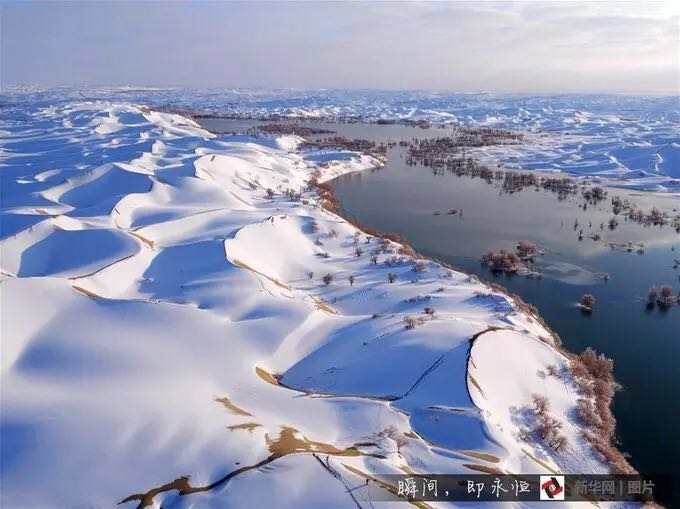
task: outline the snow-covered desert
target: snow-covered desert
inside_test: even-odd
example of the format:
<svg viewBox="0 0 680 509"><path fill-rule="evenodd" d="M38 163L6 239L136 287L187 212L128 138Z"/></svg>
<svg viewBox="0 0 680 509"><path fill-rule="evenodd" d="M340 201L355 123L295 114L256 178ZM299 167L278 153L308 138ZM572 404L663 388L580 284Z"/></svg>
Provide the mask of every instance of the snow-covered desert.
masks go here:
<svg viewBox="0 0 680 509"><path fill-rule="evenodd" d="M1 251L2 345L2 508L178 507L371 507L367 483L389 473L598 473L634 471L578 417L599 404L587 363L566 352L531 306L476 278L421 257L406 245L365 233L324 207L323 182L340 175L382 166L383 161L358 152L301 150L299 136L216 135L201 128L193 119L147 106L108 100L46 100L18 92L7 97L1 125L2 229Z"/></svg>
<svg viewBox="0 0 680 509"><path fill-rule="evenodd" d="M668 0L443 0L270 0L188 1L0 0L0 509L269 509L540 508L546 500L561 508L644 509L680 507L680 375L680 2Z"/></svg>

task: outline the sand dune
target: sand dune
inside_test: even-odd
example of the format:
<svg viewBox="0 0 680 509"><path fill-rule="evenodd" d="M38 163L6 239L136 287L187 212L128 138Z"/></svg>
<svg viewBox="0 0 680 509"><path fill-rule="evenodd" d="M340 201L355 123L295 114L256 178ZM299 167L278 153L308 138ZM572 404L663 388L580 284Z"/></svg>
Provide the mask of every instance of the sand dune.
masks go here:
<svg viewBox="0 0 680 509"><path fill-rule="evenodd" d="M545 382L535 374L549 363L563 366L567 359L552 345L551 335L511 299L462 274L423 259L423 271L413 272L413 257L399 255L400 245L369 237L322 207L305 183L315 169L323 179L378 163L364 155L344 156L323 167L295 151L299 140L214 136L183 117L139 107L96 102L27 110L25 122L4 126L2 176L10 197L2 211L10 226L0 243L2 276L2 438L2 506L8 508L111 507L124 500L122 507L343 507L367 503L365 490L345 490L387 473L495 471L537 473L546 469L603 472L608 468L589 446L578 439L574 394L565 388L569 380ZM569 426L572 448L558 454L535 442L517 443L512 411L527 404L535 391L551 398L556 415ZM424 319L415 329L404 328L406 315ZM300 199L292 199L284 190L304 190ZM422 313L426 305L437 309L433 319ZM383 262L393 255L402 258L389 267ZM324 467L313 454L330 456ZM379 264L369 259L378 250Z"/></svg>

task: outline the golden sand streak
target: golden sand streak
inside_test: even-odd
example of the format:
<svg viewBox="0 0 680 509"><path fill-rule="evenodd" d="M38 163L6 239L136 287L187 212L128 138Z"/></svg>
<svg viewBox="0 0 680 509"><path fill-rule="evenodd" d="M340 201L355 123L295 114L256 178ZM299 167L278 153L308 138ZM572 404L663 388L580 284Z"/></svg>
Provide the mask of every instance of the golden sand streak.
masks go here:
<svg viewBox="0 0 680 509"><path fill-rule="evenodd" d="M506 473L505 471L493 467L489 467L484 465L470 464L463 464L463 466L471 470L477 471L489 474L500 475L505 475Z"/></svg>
<svg viewBox="0 0 680 509"><path fill-rule="evenodd" d="M233 431L242 429L251 432L258 427L261 427L261 425L257 423L253 422L249 422L247 423L229 426L228 427L229 430Z"/></svg>
<svg viewBox="0 0 680 509"><path fill-rule="evenodd" d="M256 365L255 370L257 375L263 380L268 383L273 385L280 386L280 384L276 377L263 369L257 366Z"/></svg>
<svg viewBox="0 0 680 509"><path fill-rule="evenodd" d="M293 427L283 427L278 438L274 440L267 435L265 437L271 455L255 464L242 467L231 472L209 485L196 487L189 485L189 476L183 476L171 482L143 493L133 494L123 499L119 504L135 501L140 501L136 509L142 509L154 505L154 497L164 492L176 490L180 496L184 496L195 493L208 491L226 483L232 478L244 472L257 469L287 455L299 453L321 453L336 456L369 456L381 459L386 457L376 454L362 453L355 445L344 449L340 449L330 444L311 441L301 435Z"/></svg>
<svg viewBox="0 0 680 509"><path fill-rule="evenodd" d="M501 460L497 457L489 454L476 452L475 451L459 450L459 453L467 456L479 459L493 463L499 463Z"/></svg>
<svg viewBox="0 0 680 509"><path fill-rule="evenodd" d="M252 414L238 407L231 402L227 396L219 398L215 398L215 401L222 404L226 409L237 415L248 416L252 416Z"/></svg>

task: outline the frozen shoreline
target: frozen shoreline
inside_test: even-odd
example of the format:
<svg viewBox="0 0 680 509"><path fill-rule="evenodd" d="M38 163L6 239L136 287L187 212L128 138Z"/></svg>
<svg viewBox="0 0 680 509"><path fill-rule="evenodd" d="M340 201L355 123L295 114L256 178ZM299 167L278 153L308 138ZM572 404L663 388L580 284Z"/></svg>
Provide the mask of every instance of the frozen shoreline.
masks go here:
<svg viewBox="0 0 680 509"><path fill-rule="evenodd" d="M357 470L374 475L405 472L470 472L484 468L515 473L554 471L601 473L609 471L603 460L581 436L582 424L574 420L578 392L565 368L568 360L553 343L551 334L507 296L465 275L411 255L398 244L367 235L320 206L316 192L303 190L315 170L322 181L377 165L369 156L341 157L322 166L295 151L299 138L216 137L180 116L111 103L82 103L29 113L26 120L2 127L3 181L8 189L2 212L10 232L2 241L2 431L17 451L2 462L3 506L47 507L108 506L121 500L186 507L276 505L276 493L296 479L306 482L286 503L344 506L348 499L344 483L361 484ZM535 392L546 397L571 447L557 453L536 439L520 443L515 436ZM317 465L313 452L329 455L342 484ZM203 489L242 467L223 489ZM265 475L252 466L271 458L275 466ZM563 378L540 376L547 365L556 365ZM74 494L63 481L78 478L82 487ZM468 351L471 337L481 337L469 350L475 369L468 373ZM192 479L159 489L186 474Z"/></svg>

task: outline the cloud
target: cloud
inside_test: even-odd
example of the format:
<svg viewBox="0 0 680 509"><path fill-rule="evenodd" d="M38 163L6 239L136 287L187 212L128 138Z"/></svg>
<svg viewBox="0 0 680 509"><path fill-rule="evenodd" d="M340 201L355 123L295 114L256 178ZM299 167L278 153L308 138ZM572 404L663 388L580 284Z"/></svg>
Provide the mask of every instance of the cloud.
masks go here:
<svg viewBox="0 0 680 509"><path fill-rule="evenodd" d="M674 2L335 2L322 3L294 2L170 2L41 2L17 3L2 3L2 82L49 84L124 84L202 86L247 86L308 88L331 87L408 89L487 90L502 92L637 92L678 93L680 8Z"/></svg>

